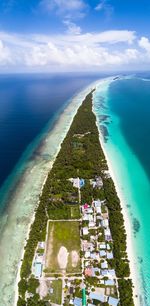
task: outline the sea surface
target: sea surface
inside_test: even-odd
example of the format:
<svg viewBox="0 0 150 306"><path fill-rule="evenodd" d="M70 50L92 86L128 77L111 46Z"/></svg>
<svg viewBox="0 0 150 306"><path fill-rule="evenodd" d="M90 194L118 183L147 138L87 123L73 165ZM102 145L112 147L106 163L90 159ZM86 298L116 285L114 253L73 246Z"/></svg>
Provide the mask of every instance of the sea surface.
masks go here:
<svg viewBox="0 0 150 306"><path fill-rule="evenodd" d="M14 75L0 75L0 306L10 306L14 305L15 291L15 286L18 269L18 265L22 256L23 246L35 208L38 204L39 197L43 183L51 167L55 157L68 130L75 114L86 94L86 87L95 80L98 76L89 76L66 74L55 75L29 74Z"/></svg>
<svg viewBox="0 0 150 306"><path fill-rule="evenodd" d="M91 76L66 74L62 75L29 75L0 75L0 82L0 257L0 306L12 306L14 301L14 289L18 268L18 264L21 257L22 249L32 215L37 204L42 185L64 138L69 128L77 109L86 95L96 85L89 85L98 79L105 77L96 75ZM150 75L137 74L130 76L120 76L116 78L112 77L102 81L98 81L94 95L94 107L102 137L103 145L112 166L131 226L132 247L139 288L139 294L142 306L150 306L150 224L150 106Z"/></svg>
<svg viewBox="0 0 150 306"><path fill-rule="evenodd" d="M94 95L94 107L98 120L98 124L101 132L103 145L105 151L110 162L125 206L125 209L131 225L132 249L132 253L134 257L134 267L136 275L136 284L139 288L138 293L141 305L146 306L150 306L150 218L150 76L139 74L126 77L121 77L105 84L103 87L99 86Z"/></svg>

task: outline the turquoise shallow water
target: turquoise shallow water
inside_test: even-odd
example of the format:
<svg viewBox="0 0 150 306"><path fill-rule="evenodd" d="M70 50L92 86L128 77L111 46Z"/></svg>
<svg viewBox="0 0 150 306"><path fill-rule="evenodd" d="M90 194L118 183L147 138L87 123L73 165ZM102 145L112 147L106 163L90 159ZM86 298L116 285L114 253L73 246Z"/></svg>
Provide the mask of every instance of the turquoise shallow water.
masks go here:
<svg viewBox="0 0 150 306"><path fill-rule="evenodd" d="M133 77L128 79L124 78L113 82L108 86L98 88L94 96L94 108L97 115L98 121L103 137L102 138L104 149L111 164L112 168L125 208L128 217L131 225L132 251L134 255L134 268L136 271L137 278L136 280L139 285L139 289L138 293L140 297L141 305L150 305L150 222L150 143L149 139L150 125L150 81L144 80Z"/></svg>

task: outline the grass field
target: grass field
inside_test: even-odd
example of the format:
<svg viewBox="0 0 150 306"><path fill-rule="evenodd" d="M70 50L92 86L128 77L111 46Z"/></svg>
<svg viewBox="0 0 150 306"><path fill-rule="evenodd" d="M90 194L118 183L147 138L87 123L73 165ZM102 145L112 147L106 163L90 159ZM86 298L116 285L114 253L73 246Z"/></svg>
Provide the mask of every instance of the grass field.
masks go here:
<svg viewBox="0 0 150 306"><path fill-rule="evenodd" d="M50 302L53 303L61 305L62 303L62 280L58 279L60 280L53 280L51 283L50 287L53 291L53 293L49 293Z"/></svg>
<svg viewBox="0 0 150 306"><path fill-rule="evenodd" d="M62 272L71 273L77 273L81 271L80 266L80 241L79 222L77 221L49 221L48 232L47 244L46 257L46 272L49 273L58 273Z"/></svg>

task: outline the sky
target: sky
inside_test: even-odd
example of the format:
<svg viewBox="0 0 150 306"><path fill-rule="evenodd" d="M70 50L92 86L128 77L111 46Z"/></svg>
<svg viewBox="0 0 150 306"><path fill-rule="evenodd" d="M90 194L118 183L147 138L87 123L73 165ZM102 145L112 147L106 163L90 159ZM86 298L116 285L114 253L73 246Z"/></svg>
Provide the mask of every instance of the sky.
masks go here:
<svg viewBox="0 0 150 306"><path fill-rule="evenodd" d="M73 71L77 72L84 71L95 72L109 71L150 70L150 0L45 0L0 0L0 72L56 72Z"/></svg>

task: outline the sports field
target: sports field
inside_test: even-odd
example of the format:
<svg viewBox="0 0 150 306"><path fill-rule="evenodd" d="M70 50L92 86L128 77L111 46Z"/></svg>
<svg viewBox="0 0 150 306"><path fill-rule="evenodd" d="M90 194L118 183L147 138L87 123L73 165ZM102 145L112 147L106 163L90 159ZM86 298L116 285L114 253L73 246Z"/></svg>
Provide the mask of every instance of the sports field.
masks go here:
<svg viewBox="0 0 150 306"><path fill-rule="evenodd" d="M81 271L80 266L80 239L79 222L77 221L49 221L48 228L47 242L46 251L46 269L47 273L77 273Z"/></svg>

